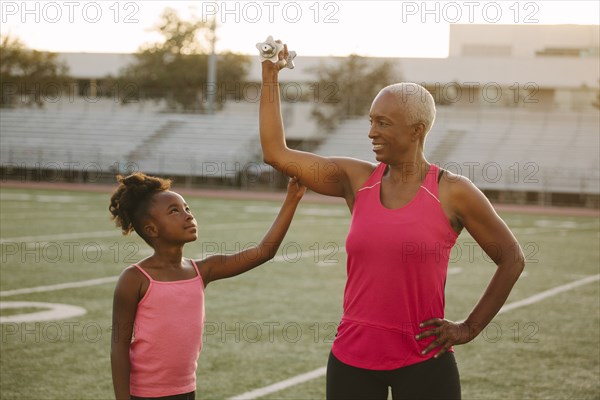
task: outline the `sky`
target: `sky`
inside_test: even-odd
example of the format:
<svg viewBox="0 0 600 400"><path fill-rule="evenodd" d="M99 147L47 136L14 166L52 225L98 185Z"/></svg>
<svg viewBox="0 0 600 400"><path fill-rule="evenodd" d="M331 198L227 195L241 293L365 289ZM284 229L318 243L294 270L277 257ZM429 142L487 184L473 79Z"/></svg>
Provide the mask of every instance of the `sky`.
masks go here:
<svg viewBox="0 0 600 400"><path fill-rule="evenodd" d="M205 21L217 18L217 52L228 50L245 54L256 54L255 43L264 41L269 34L289 44L290 49L307 56L343 56L353 53L365 56L382 57L447 57L450 23L474 24L600 24L600 1L518 1L514 0L486 1L305 1L118 1L114 0L86 1L0 1L0 33L18 36L29 48L57 52L134 53L143 43L159 41L161 36L152 31L165 7L175 8L183 18L196 17Z"/></svg>

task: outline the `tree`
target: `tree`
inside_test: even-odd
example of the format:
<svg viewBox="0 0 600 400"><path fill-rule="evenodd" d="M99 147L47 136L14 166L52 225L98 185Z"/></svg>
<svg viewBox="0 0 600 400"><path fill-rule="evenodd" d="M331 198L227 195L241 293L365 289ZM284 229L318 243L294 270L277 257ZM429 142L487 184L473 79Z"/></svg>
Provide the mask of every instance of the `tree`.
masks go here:
<svg viewBox="0 0 600 400"><path fill-rule="evenodd" d="M317 72L319 77L318 86L319 93L323 94L321 101L313 107L312 114L325 129L332 131L344 119L359 116L366 116L376 94L384 87L398 81L394 75L392 65L388 62L372 63L366 58L356 55L350 55L336 66L320 68Z"/></svg>
<svg viewBox="0 0 600 400"><path fill-rule="evenodd" d="M58 54L27 49L25 45L18 38L7 35L0 38L0 107L30 106L35 105L42 107L44 102L59 98L65 89L69 90L68 83L72 83L67 75L69 67L57 60ZM70 90L73 90L72 84Z"/></svg>
<svg viewBox="0 0 600 400"><path fill-rule="evenodd" d="M220 54L217 65L217 78L219 83L217 87L208 87L207 83L210 35L212 34L207 24L197 20L183 21L174 10L167 8L161 16L161 20L155 28L164 38L161 42L149 44L141 47L136 55L136 62L125 69L118 80L121 85L135 85L138 99L164 100L170 110L181 111L204 111L207 106L206 98L209 91L214 91L218 107L222 107L227 87L236 84L245 79L250 65L249 57L231 53Z"/></svg>

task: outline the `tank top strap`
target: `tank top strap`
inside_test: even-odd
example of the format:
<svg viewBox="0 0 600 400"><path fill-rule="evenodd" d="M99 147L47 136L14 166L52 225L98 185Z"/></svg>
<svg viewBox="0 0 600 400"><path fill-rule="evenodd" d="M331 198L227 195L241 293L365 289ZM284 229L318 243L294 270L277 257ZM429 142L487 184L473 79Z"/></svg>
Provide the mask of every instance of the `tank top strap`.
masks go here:
<svg viewBox="0 0 600 400"><path fill-rule="evenodd" d="M439 203L440 202L439 198L438 183L438 175L441 169L437 165L431 164L429 170L421 187L426 190L427 193L432 197Z"/></svg>
<svg viewBox="0 0 600 400"><path fill-rule="evenodd" d="M134 266L148 278L151 282L154 281L151 277L142 267L137 264L133 264L133 266Z"/></svg>
<svg viewBox="0 0 600 400"><path fill-rule="evenodd" d="M358 191L360 192L362 190L371 188L375 186L376 185L380 184L381 181L384 173L386 169L387 165L383 163L381 163L377 165L377 166L371 174L367 180Z"/></svg>
<svg viewBox="0 0 600 400"><path fill-rule="evenodd" d="M199 275L200 277L200 273L198 267L193 259L190 259L190 260L196 271L198 277Z"/></svg>

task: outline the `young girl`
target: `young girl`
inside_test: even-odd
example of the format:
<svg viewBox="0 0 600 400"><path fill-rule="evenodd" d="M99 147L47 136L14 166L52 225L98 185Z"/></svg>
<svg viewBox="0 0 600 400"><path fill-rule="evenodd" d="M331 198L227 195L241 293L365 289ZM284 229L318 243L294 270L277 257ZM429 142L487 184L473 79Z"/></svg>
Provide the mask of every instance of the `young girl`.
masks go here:
<svg viewBox="0 0 600 400"><path fill-rule="evenodd" d="M133 230L154 249L153 255L125 269L116 284L113 305L113 326L111 348L111 360L114 391L117 399L163 398L168 399L195 399L197 361L202 345L202 333L204 318L204 289L210 282L243 273L273 258L287 231L296 208L306 189L291 178L287 190L287 196L271 228L257 246L232 255L214 255L198 262L183 257L184 244L197 240L197 223L183 197L169 190L171 181L136 173L126 177L118 176L119 186L112 195L109 209L116 224L126 235Z"/></svg>

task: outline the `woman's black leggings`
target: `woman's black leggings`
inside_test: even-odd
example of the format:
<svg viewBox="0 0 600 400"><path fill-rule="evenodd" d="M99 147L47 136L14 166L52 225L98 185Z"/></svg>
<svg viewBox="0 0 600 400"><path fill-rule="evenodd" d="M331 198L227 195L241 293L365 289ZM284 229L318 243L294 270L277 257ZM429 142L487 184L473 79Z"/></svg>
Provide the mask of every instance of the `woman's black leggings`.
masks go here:
<svg viewBox="0 0 600 400"><path fill-rule="evenodd" d="M460 378L453 352L447 352L438 359L433 358L420 363L392 370L370 370L354 367L343 363L330 353L327 369L327 387L326 392L328 400L369 400L388 399L388 388L391 387L393 400L408 399L412 400L423 399L449 399L456 400L461 398Z"/></svg>
<svg viewBox="0 0 600 400"><path fill-rule="evenodd" d="M130 398L132 400L195 400L195 391L192 391L192 392L174 395L170 396L158 397L139 397L131 395Z"/></svg>

